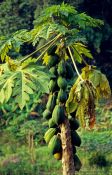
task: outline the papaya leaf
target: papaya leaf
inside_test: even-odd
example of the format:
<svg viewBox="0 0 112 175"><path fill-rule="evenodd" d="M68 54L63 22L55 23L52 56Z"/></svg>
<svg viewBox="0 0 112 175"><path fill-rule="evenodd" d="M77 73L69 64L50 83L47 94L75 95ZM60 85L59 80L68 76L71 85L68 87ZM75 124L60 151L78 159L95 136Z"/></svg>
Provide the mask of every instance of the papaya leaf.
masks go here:
<svg viewBox="0 0 112 175"><path fill-rule="evenodd" d="M100 72L101 71L94 69L96 68L91 66L87 66L83 68L81 76L83 80L82 82L79 77L71 89L69 95L68 99L66 103L66 109L68 113L76 112L76 116L80 121L82 126L84 127L88 125L90 128L90 129L94 127L95 121L95 103L97 99L106 98L110 97L111 93L109 83L105 75ZM88 119L88 123L87 121Z"/></svg>
<svg viewBox="0 0 112 175"><path fill-rule="evenodd" d="M34 22L37 33L34 39L34 43L37 43L41 37L47 39L55 34L59 34L59 33L66 36L66 45L68 46L72 45L76 42L80 42L84 43L87 41L83 32L86 27L98 27L104 24L103 23L101 20L95 19L91 17L84 13L79 13L74 7L67 4L62 3L61 5L54 5L50 7L48 7L44 10L42 11L40 15ZM76 45L79 45L75 47L80 47L81 54L80 54L82 57L82 51L84 55L89 58L92 58L92 56L90 52L84 47L78 44ZM80 63L82 59L77 55L77 61L78 59ZM77 51L80 48L76 48Z"/></svg>
<svg viewBox="0 0 112 175"><path fill-rule="evenodd" d="M10 57L9 56L9 51L11 51L19 53L21 45L26 42L31 42L33 37L29 31L25 30L20 30L14 33L13 34L11 37L7 38L4 37L2 40L1 42L0 40L0 58L2 62L6 61L5 62L9 61Z"/></svg>
<svg viewBox="0 0 112 175"><path fill-rule="evenodd" d="M77 42L76 43L72 45L72 46L74 57L79 63L82 63L83 57L84 56L85 57L93 59L91 58L93 58L92 54L91 54L89 49L87 49L87 48L84 44Z"/></svg>
<svg viewBox="0 0 112 175"><path fill-rule="evenodd" d="M0 79L0 94L1 98L0 99L0 103L7 102L10 98L12 94L12 92L14 85L14 79L15 73L14 75L11 71L7 71L8 69L7 67L7 69L5 73L4 73L1 74ZM7 65L3 66L5 67ZM3 72L4 72L4 70L3 68Z"/></svg>
<svg viewBox="0 0 112 175"><path fill-rule="evenodd" d="M0 77L0 96L1 94L0 102L1 104L4 103L8 102L11 99L9 98L13 98L14 100L15 105L18 105L22 110L26 105L27 103L30 99L32 95L38 91L46 93L48 93L48 85L49 77L47 73L42 71L44 67L35 65L32 65L32 64L27 67L23 68L21 66L17 69L15 71L11 71L8 66L8 63L5 64L2 64L2 68L3 70Z"/></svg>
<svg viewBox="0 0 112 175"><path fill-rule="evenodd" d="M97 95L97 97L98 99L103 98L109 98L111 94L111 90L109 84L109 83L105 75L103 73L102 74L100 70L96 70L96 69L92 67L86 66L86 67L82 69L82 73L81 75L84 80L88 80L92 82L96 89Z"/></svg>
<svg viewBox="0 0 112 175"><path fill-rule="evenodd" d="M105 24L104 23L102 20L96 19L93 18L89 16L85 13L79 13L73 17L75 18L73 19L75 23L78 23L79 27L79 28L84 29L87 27L98 27Z"/></svg>
<svg viewBox="0 0 112 175"><path fill-rule="evenodd" d="M66 103L66 109L68 113L71 113L76 112L76 116L79 120L82 126L82 127L86 127L88 124L91 129L94 126L95 122L95 105L96 91L93 86L89 81L84 81L78 80L73 86L70 91L68 99ZM87 120L88 118L88 122L87 124Z"/></svg>

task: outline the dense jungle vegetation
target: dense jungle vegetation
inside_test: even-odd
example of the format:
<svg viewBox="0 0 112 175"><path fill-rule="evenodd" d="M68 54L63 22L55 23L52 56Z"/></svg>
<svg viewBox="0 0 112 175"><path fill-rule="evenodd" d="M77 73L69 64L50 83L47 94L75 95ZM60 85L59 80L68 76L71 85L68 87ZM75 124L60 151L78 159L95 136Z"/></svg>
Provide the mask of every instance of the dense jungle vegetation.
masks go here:
<svg viewBox="0 0 112 175"><path fill-rule="evenodd" d="M91 0L54 0L56 1L48 0L4 0L0 2L0 175L61 175L63 170L63 175L73 175L75 165L76 175L112 175L112 135L112 101L111 97L112 79L112 15L112 0L93 1ZM74 125L69 122L75 119L80 125L76 125L75 132L78 136L78 147L75 151L79 158L78 164L74 161L72 166L66 162L73 162L74 158L73 156L74 152L69 145L73 145L72 134L69 138L69 128L71 133ZM67 130L68 140L72 140L72 144L67 145L67 139L65 145L70 148L64 152L63 146L58 142L64 143L64 134ZM50 139L53 140L51 146L47 146ZM72 156L65 159L67 152ZM56 142L56 138L58 141L56 148L53 147ZM52 113L52 118L48 116ZM75 143L75 148L77 147L77 143ZM48 130L49 134L45 135ZM57 60L53 62L52 59ZM55 136L54 140L51 138Z"/></svg>

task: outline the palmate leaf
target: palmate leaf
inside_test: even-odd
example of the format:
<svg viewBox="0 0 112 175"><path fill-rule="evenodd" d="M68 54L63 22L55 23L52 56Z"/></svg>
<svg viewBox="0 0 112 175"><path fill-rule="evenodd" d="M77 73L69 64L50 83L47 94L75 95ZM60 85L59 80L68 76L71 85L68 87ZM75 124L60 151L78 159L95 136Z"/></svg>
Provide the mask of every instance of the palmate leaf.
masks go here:
<svg viewBox="0 0 112 175"><path fill-rule="evenodd" d="M40 40L42 38L46 40L50 38L52 36L53 38L53 34L55 36L59 34L66 35L64 34L69 33L69 30L64 26L60 24L52 23L54 22L50 23L47 22L47 24L43 24L42 26L36 27L34 32L37 31L35 34L35 36L33 40L33 45L36 45Z"/></svg>
<svg viewBox="0 0 112 175"><path fill-rule="evenodd" d="M87 27L99 27L105 23L101 20L97 19L95 19L89 16L85 13L77 13L79 14L75 15L73 20L74 22L75 23L79 25L79 28L84 29Z"/></svg>
<svg viewBox="0 0 112 175"><path fill-rule="evenodd" d="M73 46L75 42L76 43L82 43L87 44L87 40L84 35L82 35L78 29L73 29L69 30L69 32L66 37L67 37L66 42L66 46L68 47L69 46Z"/></svg>
<svg viewBox="0 0 112 175"><path fill-rule="evenodd" d="M0 58L2 62L5 61L5 62L9 61L10 57L9 56L9 51L17 52L21 51L20 50L21 45L25 42L31 42L31 41L33 37L29 31L25 30L21 30L16 32L10 37L8 38L2 37L4 38L0 38L1 39L0 42Z"/></svg>
<svg viewBox="0 0 112 175"><path fill-rule="evenodd" d="M33 94L33 90L35 90L35 88L36 88L34 83L30 80L29 79L27 76L27 75L24 71L20 70L22 71L18 71L15 78L16 82L14 87L13 96L15 99L15 103L17 103L21 109L24 107L27 102L27 100L28 102L30 98L29 95L32 94ZM32 83L33 84L32 87L32 89L29 85Z"/></svg>
<svg viewBox="0 0 112 175"><path fill-rule="evenodd" d="M0 66L1 73L0 76L0 98L1 96L0 101L0 103L7 102L9 100L12 93L12 90L14 86L14 81L15 73L12 73L9 68L8 65L8 63L6 63L1 65Z"/></svg>
<svg viewBox="0 0 112 175"><path fill-rule="evenodd" d="M6 102L9 100L12 93L12 91L14 84L14 75L10 74L12 73L6 72L8 73L4 73L6 74L0 77L0 98L1 96L0 101L1 103Z"/></svg>
<svg viewBox="0 0 112 175"><path fill-rule="evenodd" d="M5 59L7 62L9 58L8 53L10 49L11 51L12 47L11 40L9 40L5 42L0 48L0 56L2 63Z"/></svg>
<svg viewBox="0 0 112 175"><path fill-rule="evenodd" d="M87 48L84 44L77 42L76 43L72 45L72 46L74 57L79 63L82 63L83 59L83 56L88 58L93 59L92 53L91 55L89 48L88 50Z"/></svg>
<svg viewBox="0 0 112 175"><path fill-rule="evenodd" d="M3 71L0 77L0 97L1 95L0 101L1 105L3 103L9 102L7 101L11 98L15 99L14 100L15 105L18 105L22 110L27 103L30 99L32 94L36 93L38 91L46 93L48 93L48 85L49 77L46 72L45 74L43 71L43 66L41 69L41 66L33 65L32 64L22 69L22 66L15 71L10 71L12 70L8 69L8 63L5 67L4 65L4 73Z"/></svg>
<svg viewBox="0 0 112 175"><path fill-rule="evenodd" d="M59 34L66 35L66 40L67 46L71 44L71 45L78 41L78 42L83 41L85 42L84 34L83 34L86 27L90 27L90 28L94 27L98 27L104 24L103 23L101 20L93 18L84 13L79 13L74 7L67 4L62 3L61 5L54 5L43 10L42 12L34 22L35 26L34 35L35 35L33 43L37 43L41 37L47 39L52 35L50 34ZM92 57L89 52L88 54L85 48L84 52L87 57Z"/></svg>
<svg viewBox="0 0 112 175"><path fill-rule="evenodd" d="M47 20L48 22L52 21L52 17L55 16L62 16L67 17L72 14L76 14L77 12L74 7L67 4L62 3L61 5L54 5L50 7L49 7L42 11L42 13L41 13L39 18L37 18L34 22L35 25L41 25L41 24L46 22Z"/></svg>
<svg viewBox="0 0 112 175"><path fill-rule="evenodd" d="M13 90L14 94L13 92L13 97L15 97L15 102L18 103L19 107L22 109L30 99L30 95L37 91L37 90L39 91L48 93L48 76L46 74L39 70L38 71L38 67L35 68L37 69L36 71L34 67L31 66L31 68L29 67L21 70L17 72L17 75L15 81L15 86Z"/></svg>

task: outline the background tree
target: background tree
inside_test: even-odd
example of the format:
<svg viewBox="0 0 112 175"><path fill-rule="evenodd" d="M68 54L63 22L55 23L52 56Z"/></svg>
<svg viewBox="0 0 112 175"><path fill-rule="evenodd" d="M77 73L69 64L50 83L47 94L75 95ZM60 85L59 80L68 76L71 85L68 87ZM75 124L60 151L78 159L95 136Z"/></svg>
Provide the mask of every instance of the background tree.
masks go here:
<svg viewBox="0 0 112 175"><path fill-rule="evenodd" d="M37 1L30 0L26 1L19 0L21 1L15 0L4 0L0 5L0 10L1 8L0 15L0 20L1 18L0 27L0 35L9 35L14 32L20 29L32 29L33 27L34 11L36 8Z"/></svg>

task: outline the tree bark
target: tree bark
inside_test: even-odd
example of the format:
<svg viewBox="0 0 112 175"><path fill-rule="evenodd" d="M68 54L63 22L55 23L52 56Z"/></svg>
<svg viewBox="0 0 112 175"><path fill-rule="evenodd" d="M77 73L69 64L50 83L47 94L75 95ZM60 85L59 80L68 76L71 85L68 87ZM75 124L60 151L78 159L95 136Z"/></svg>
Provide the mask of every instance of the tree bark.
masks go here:
<svg viewBox="0 0 112 175"><path fill-rule="evenodd" d="M73 157L73 150L71 140L71 134L70 125L68 119L66 119L64 123L60 126L61 130L61 134L62 148L62 163L63 171L63 175L75 175L75 169Z"/></svg>

